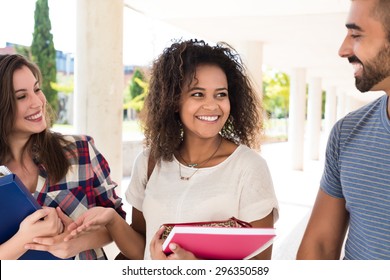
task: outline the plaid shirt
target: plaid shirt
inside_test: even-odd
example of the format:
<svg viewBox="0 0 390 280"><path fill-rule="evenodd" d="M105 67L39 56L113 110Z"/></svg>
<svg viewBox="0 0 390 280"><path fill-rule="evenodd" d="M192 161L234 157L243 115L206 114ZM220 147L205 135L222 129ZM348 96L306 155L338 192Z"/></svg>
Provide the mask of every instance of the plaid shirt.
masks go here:
<svg viewBox="0 0 390 280"><path fill-rule="evenodd" d="M38 180L38 185L34 196L41 205L52 207L60 206L61 210L74 220L91 207L98 206L115 208L118 213L125 219L126 214L122 209L122 199L117 196L114 189L118 185L110 179L110 169L106 160L95 147L93 139L88 136L64 136L70 142L69 146L74 153L66 152L69 161L71 166L66 176L54 185L50 185L45 169L43 165L39 165L40 172ZM75 259L107 259L102 248L84 251L77 255Z"/></svg>

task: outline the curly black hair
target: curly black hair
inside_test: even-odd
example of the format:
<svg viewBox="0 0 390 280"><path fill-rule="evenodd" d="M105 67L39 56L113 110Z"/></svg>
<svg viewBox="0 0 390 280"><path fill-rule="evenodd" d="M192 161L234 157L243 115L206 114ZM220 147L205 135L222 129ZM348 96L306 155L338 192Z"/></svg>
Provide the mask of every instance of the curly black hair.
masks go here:
<svg viewBox="0 0 390 280"><path fill-rule="evenodd" d="M167 48L163 52L154 62L152 69L149 90L143 110L140 116L145 135L145 146L151 148L151 154L157 162L161 160L172 161L174 152L180 145L183 139L183 132L178 112L180 96L185 86L195 78L196 69L199 65L208 64L215 65L221 68L226 75L228 83L229 98L231 109L230 115L220 133L225 138L237 144L243 144L258 150L261 135L263 131L263 110L259 96L254 90L248 77L244 66L239 55L232 47L225 43L220 43L212 46L202 40L193 39L185 41L177 41Z"/></svg>

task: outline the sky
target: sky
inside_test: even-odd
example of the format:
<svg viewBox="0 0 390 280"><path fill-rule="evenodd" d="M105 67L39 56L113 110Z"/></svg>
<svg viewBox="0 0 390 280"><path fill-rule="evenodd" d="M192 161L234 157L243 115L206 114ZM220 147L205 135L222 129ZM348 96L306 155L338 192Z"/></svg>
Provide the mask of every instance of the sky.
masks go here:
<svg viewBox="0 0 390 280"><path fill-rule="evenodd" d="M191 35L179 29L135 12L127 8L124 8L124 25L123 50L124 64L129 65L149 65L155 57L157 57L165 47L169 45L172 39L182 38L189 38ZM34 29L34 13L36 0L0 0L0 48L5 46L6 42L30 46ZM49 10L55 49L68 53L75 53L76 43L76 0L49 0ZM142 42L142 44L134 44L134 38L137 38L137 42Z"/></svg>

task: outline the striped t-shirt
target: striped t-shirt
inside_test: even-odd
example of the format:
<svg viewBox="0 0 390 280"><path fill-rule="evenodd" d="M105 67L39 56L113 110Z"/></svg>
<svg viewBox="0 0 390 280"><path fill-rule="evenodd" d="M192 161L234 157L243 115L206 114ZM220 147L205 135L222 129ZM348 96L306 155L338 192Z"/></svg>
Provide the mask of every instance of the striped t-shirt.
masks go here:
<svg viewBox="0 0 390 280"><path fill-rule="evenodd" d="M346 202L346 208L350 215L350 221L348 234L345 247L345 259L390 259L390 122L387 112L387 104L388 96L384 95L375 101L351 113L336 123L330 135L327 147L325 169L321 181L321 187L327 194L339 198L344 198Z"/></svg>

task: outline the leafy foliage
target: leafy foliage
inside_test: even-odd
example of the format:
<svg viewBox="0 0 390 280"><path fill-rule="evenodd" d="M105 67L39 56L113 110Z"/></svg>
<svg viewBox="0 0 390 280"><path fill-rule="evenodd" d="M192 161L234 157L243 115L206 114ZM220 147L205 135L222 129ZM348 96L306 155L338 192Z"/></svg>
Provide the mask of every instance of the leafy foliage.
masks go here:
<svg viewBox="0 0 390 280"><path fill-rule="evenodd" d="M16 53L20 54L27 58L27 59L32 60L31 48L27 46L17 45L15 45L15 49Z"/></svg>
<svg viewBox="0 0 390 280"><path fill-rule="evenodd" d="M130 99L133 99L144 92L144 89L136 80L144 81L145 79L145 78L142 72L138 69L136 69L132 78L131 82L129 86Z"/></svg>
<svg viewBox="0 0 390 280"><path fill-rule="evenodd" d="M34 17L35 21L32 45L31 46L31 51L32 59L38 66L42 72L43 80L41 84L41 88L45 95L47 100L56 114L58 110L58 102L57 91L51 87L51 83L56 83L56 53L53 41L53 36L51 33L51 23L49 13L48 0L37 0L36 3Z"/></svg>
<svg viewBox="0 0 390 280"><path fill-rule="evenodd" d="M285 73L281 72L267 71L264 76L263 81L263 90L264 94L263 101L264 107L268 114L272 118L284 118L288 117L289 111L289 104L290 84L290 80L289 76Z"/></svg>
<svg viewBox="0 0 390 280"><path fill-rule="evenodd" d="M132 108L138 113L141 111L144 105L144 101L146 96L148 92L148 88L149 86L147 82L145 82L138 78L134 78L134 83L137 83L143 90L143 92L132 99L129 102L125 103L124 108Z"/></svg>
<svg viewBox="0 0 390 280"><path fill-rule="evenodd" d="M74 77L65 75L59 72L58 74L57 72L57 82L51 82L50 84L52 88L58 92L61 92L67 95L69 95L73 93L74 91Z"/></svg>
<svg viewBox="0 0 390 280"><path fill-rule="evenodd" d="M127 95L125 91L124 104L124 109L131 108L132 108L138 113L142 110L144 103L145 98L147 94L149 85L148 84L145 80L145 78L142 72L138 69L134 72L134 74L128 88L127 93Z"/></svg>

